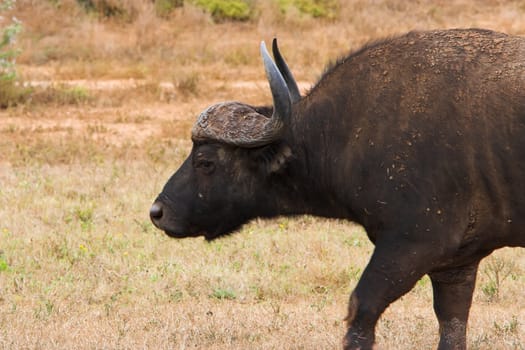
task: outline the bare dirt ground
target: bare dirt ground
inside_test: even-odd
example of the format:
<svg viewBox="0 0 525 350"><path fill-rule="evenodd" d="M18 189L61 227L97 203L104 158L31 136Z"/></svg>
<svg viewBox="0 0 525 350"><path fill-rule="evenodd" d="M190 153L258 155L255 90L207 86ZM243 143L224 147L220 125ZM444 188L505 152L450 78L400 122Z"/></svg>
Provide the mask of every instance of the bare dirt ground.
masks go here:
<svg viewBox="0 0 525 350"><path fill-rule="evenodd" d="M91 135L94 140L101 138L107 142L119 145L130 143L139 144L149 139L179 136L182 129L187 130L200 111L196 108L204 109L206 105L199 105L194 98L183 98L182 103L176 88L172 82L155 83L155 100L147 104L135 102L132 97L118 106L81 105L77 106L59 106L47 108L21 108L0 112L0 132L20 131L24 134L37 133L42 136L56 137L67 134ZM132 96L137 94L136 90L149 84L146 80L128 79L94 80L79 79L71 80L37 80L25 82L25 86L43 89L58 87L85 91L89 94L109 94L118 90L122 95L129 91ZM254 81L235 80L231 81L207 81L208 90L220 89L226 97L242 90L241 98L256 99L267 94L267 81L262 80ZM299 87L304 93L312 84L305 82L298 82ZM166 130L175 128L176 135L166 134Z"/></svg>

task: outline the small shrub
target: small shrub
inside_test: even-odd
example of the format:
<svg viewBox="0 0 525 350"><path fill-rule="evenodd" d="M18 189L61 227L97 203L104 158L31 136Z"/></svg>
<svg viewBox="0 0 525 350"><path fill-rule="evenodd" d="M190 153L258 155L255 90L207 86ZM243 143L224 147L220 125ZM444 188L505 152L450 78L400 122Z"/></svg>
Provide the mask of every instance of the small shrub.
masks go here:
<svg viewBox="0 0 525 350"><path fill-rule="evenodd" d="M278 2L282 12L286 12L290 7L294 7L298 10L303 14L311 16L315 18L323 18L332 19L336 18L338 13L339 7L339 2L336 0L278 0Z"/></svg>
<svg viewBox="0 0 525 350"><path fill-rule="evenodd" d="M81 207L79 206L74 209L74 215L79 222L81 227L83 231L88 231L92 229L93 225L94 214L94 210L92 206L83 206Z"/></svg>
<svg viewBox="0 0 525 350"><path fill-rule="evenodd" d="M119 0L77 0L77 3L87 12L91 12L98 13L100 17L107 18L114 18L130 22L135 18L138 13L139 9L136 7L134 2Z"/></svg>
<svg viewBox="0 0 525 350"><path fill-rule="evenodd" d="M519 329L519 323L518 319L516 315L513 315L510 320L501 324L495 321L494 321L493 325L496 332L499 336L503 336L511 334L517 334Z"/></svg>
<svg viewBox="0 0 525 350"><path fill-rule="evenodd" d="M94 0L77 0L77 3L83 8L87 11L92 11L96 9L95 5L93 1Z"/></svg>
<svg viewBox="0 0 525 350"><path fill-rule="evenodd" d="M39 320L45 320L49 318L52 314L55 309L55 305L52 301L48 299L43 299L40 303L36 309L35 307L34 313L34 317Z"/></svg>
<svg viewBox="0 0 525 350"><path fill-rule="evenodd" d="M0 253L0 272L5 271L7 271L9 268L9 266L5 257L1 251Z"/></svg>
<svg viewBox="0 0 525 350"><path fill-rule="evenodd" d="M481 286L481 289L484 294L488 299L489 300L497 300L499 292L499 288L494 281L490 280L492 281L485 283Z"/></svg>
<svg viewBox="0 0 525 350"><path fill-rule="evenodd" d="M232 300L236 299L236 297L235 292L234 292L230 290L218 288L217 290L216 288L210 296L213 298L221 300Z"/></svg>
<svg viewBox="0 0 525 350"><path fill-rule="evenodd" d="M22 30L21 22L14 17L13 17L10 24L1 29L0 48L0 78L3 80L12 80L16 78L16 72L15 68L16 58L20 52L12 48L12 47L17 35ZM14 3L14 0L4 0L0 5L0 11L11 9ZM0 21L4 19L4 18L0 16Z"/></svg>
<svg viewBox="0 0 525 350"><path fill-rule="evenodd" d="M486 267L484 268L484 272L489 281L482 285L482 289L483 293L487 296L490 301L495 300L499 300L501 287L502 283L510 276L515 268L514 262L505 260L505 259L498 257L489 257Z"/></svg>
<svg viewBox="0 0 525 350"><path fill-rule="evenodd" d="M219 21L219 22L228 20L245 21L251 18L253 11L251 1L241 0L191 0L192 3L210 13L214 20Z"/></svg>
<svg viewBox="0 0 525 350"><path fill-rule="evenodd" d="M16 65L16 58L20 52L12 47L18 33L23 29L20 21L12 16L10 23L4 26L2 22L5 18L0 16L0 47L0 108L7 108L22 102L27 92L26 89L22 88L17 80ZM15 0L4 0L0 2L0 13L6 10L10 10L14 6Z"/></svg>
<svg viewBox="0 0 525 350"><path fill-rule="evenodd" d="M184 6L183 5L183 0L155 0L154 4L155 6L155 11L157 15L161 17L165 17L169 15L175 8Z"/></svg>
<svg viewBox="0 0 525 350"><path fill-rule="evenodd" d="M0 78L0 109L8 108L19 104L24 102L27 98L31 90L27 88L22 87L17 81L13 80L4 80Z"/></svg>

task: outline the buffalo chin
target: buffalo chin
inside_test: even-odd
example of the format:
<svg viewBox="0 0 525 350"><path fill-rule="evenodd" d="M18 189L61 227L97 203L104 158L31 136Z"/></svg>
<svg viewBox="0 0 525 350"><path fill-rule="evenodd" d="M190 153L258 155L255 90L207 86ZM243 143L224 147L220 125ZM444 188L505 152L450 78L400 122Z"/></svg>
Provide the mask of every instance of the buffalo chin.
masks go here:
<svg viewBox="0 0 525 350"><path fill-rule="evenodd" d="M177 238L179 239L181 238L196 237L204 235L201 233L191 233L187 232L183 233L174 231L166 230L164 230L164 233L170 237L173 238Z"/></svg>
<svg viewBox="0 0 525 350"><path fill-rule="evenodd" d="M243 225L243 223L242 223L234 225L230 224L220 225L213 230L207 231L203 231L202 235L203 235L207 242L208 241L212 241L216 239L221 237L228 236L237 232Z"/></svg>
<svg viewBox="0 0 525 350"><path fill-rule="evenodd" d="M234 226L223 227L218 227L214 230L192 229L187 230L183 231L177 231L166 229L162 230L166 233L165 234L172 238L180 239L185 238L198 237L203 236L206 241L212 241L216 239L221 237L230 235L236 232L243 224Z"/></svg>

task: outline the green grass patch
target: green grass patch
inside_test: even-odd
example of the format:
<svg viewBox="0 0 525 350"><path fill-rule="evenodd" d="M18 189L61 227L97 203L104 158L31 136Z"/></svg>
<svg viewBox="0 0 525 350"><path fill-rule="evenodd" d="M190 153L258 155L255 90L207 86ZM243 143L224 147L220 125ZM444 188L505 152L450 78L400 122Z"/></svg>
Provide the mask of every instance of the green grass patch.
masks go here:
<svg viewBox="0 0 525 350"><path fill-rule="evenodd" d="M339 2L336 0L277 0L282 12L287 12L292 7L296 8L299 12L303 14L308 15L314 18L322 18L333 19L337 18L339 10Z"/></svg>
<svg viewBox="0 0 525 350"><path fill-rule="evenodd" d="M0 254L0 272L5 271L7 271L9 269L9 265L6 260L5 256L1 253Z"/></svg>
<svg viewBox="0 0 525 350"><path fill-rule="evenodd" d="M214 290L210 296L210 297L221 300L234 300L237 298L235 292L231 290L227 289L218 288Z"/></svg>
<svg viewBox="0 0 525 350"><path fill-rule="evenodd" d="M184 6L183 5L183 0L155 0L154 2L155 10L156 14L161 17L167 17L175 8Z"/></svg>
<svg viewBox="0 0 525 350"><path fill-rule="evenodd" d="M234 0L191 0L192 3L210 13L214 20L221 22L226 20L243 21L249 20L253 14L252 1Z"/></svg>

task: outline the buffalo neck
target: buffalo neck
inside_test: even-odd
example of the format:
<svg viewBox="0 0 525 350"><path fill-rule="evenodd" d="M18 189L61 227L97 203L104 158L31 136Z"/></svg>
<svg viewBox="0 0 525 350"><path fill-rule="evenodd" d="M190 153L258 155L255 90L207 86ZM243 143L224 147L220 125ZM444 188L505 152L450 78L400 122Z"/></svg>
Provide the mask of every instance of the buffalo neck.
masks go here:
<svg viewBox="0 0 525 350"><path fill-rule="evenodd" d="M313 99L307 96L293 106L292 120L286 141L291 145L295 156L291 166L291 180L296 188L298 183L305 187L296 192L298 205L305 205L298 209L306 214L333 218L356 219L345 195L350 187L359 188L359 184L352 183L353 176L348 173L355 161L355 156L349 149L349 132L352 128L348 118L335 120L338 114L335 108L337 104L336 98Z"/></svg>

